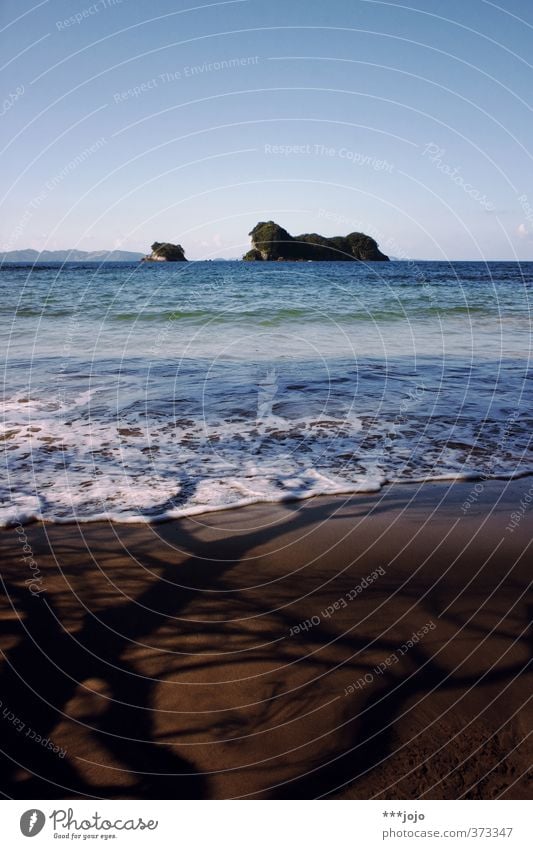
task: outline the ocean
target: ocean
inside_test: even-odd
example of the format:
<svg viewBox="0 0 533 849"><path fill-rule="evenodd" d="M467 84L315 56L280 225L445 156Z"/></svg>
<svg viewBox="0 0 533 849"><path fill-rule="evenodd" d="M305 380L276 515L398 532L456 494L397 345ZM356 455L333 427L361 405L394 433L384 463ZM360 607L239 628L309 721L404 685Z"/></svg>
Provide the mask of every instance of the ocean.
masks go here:
<svg viewBox="0 0 533 849"><path fill-rule="evenodd" d="M532 416L531 319L533 263L405 262L375 263L252 263L215 261L171 264L77 264L0 266L0 337L4 367L1 436L4 453L0 500L0 525L41 519L52 522L111 520L149 522L253 503L307 498L314 495L375 492L388 483L465 479L509 478L533 472L531 449Z"/></svg>

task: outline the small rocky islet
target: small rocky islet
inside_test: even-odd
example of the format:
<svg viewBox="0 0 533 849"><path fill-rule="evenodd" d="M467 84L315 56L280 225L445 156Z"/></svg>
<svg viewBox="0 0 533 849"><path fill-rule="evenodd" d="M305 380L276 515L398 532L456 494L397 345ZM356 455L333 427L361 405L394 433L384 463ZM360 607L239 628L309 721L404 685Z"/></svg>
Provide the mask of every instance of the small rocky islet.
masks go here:
<svg viewBox="0 0 533 849"><path fill-rule="evenodd" d="M178 244L174 244L166 242L154 242L151 246L151 253L141 259L141 262L185 262L187 261L183 247Z"/></svg>
<svg viewBox="0 0 533 849"><path fill-rule="evenodd" d="M252 240L252 248L242 257L243 261L352 261L375 262L389 261L389 257L380 251L377 242L371 237L361 232L353 232L345 236L325 237L315 233L293 236L285 229L273 221L258 223L249 234ZM153 242L150 254L142 258L141 262L187 262L182 245L165 242Z"/></svg>

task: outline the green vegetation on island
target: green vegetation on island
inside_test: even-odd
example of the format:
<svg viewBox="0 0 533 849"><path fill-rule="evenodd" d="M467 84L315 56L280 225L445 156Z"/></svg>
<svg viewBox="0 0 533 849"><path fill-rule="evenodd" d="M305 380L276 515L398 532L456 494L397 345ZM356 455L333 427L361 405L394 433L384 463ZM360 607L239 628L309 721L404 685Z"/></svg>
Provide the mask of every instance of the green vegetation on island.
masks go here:
<svg viewBox="0 0 533 849"><path fill-rule="evenodd" d="M187 261L185 256L183 246L169 243L154 242L151 246L152 253L150 255L143 257L142 262L182 262Z"/></svg>
<svg viewBox="0 0 533 849"><path fill-rule="evenodd" d="M347 235L327 238L315 233L292 236L281 226L272 221L258 223L250 233L253 247L244 255L243 260L250 261L389 261L389 257L381 253L375 240L364 233L354 232Z"/></svg>

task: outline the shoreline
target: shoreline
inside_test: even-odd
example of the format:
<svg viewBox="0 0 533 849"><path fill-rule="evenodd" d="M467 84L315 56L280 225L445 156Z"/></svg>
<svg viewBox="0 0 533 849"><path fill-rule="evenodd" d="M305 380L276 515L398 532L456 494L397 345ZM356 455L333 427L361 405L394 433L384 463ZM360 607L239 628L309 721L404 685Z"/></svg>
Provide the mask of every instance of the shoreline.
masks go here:
<svg viewBox="0 0 533 849"><path fill-rule="evenodd" d="M1 529L3 583L8 596L1 622L3 720L0 724L4 793L15 798L389 798L527 798L527 771L532 757L526 741L531 725L528 637L531 604L529 564L532 527L527 477L504 480L471 481L388 485L377 493L259 504L157 523L30 524L24 527L24 545L13 527Z"/></svg>
<svg viewBox="0 0 533 849"><path fill-rule="evenodd" d="M175 512L170 511L152 516L145 514L120 518L120 514L104 513L89 517L47 519L32 517L24 521L14 520L7 525L0 525L0 532L18 527L28 527L36 524L50 526L105 524L128 525L156 525L207 516L214 513L226 513L263 505L281 506L317 499L336 499L344 501L361 496L375 495L377 497L392 487L401 487L418 488L430 484L442 484L446 485L469 484L475 489L478 484L482 486L498 481L509 483L533 476L533 470L527 469L516 473L487 476L473 472L466 475L445 475L427 478L387 481L380 485L366 489L351 489L335 492L320 492L301 495L289 494L278 499L255 497L246 498L241 501L225 505L200 505Z"/></svg>

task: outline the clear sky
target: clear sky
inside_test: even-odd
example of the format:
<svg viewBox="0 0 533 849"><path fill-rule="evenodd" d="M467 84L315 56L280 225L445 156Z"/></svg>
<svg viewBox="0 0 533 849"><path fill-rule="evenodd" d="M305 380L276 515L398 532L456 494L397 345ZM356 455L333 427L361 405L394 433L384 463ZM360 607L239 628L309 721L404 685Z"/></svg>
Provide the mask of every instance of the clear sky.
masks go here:
<svg viewBox="0 0 533 849"><path fill-rule="evenodd" d="M204 4L199 0L79 0L1 0L2 76L2 208L0 249L118 248L145 251L154 240L182 243L189 258L240 256L248 247L248 233L258 220L275 219L292 233L313 232L334 235L360 229L376 237L385 252L406 259L533 259L533 2L524 0L408 0L404 3L369 0L242 0Z"/></svg>

